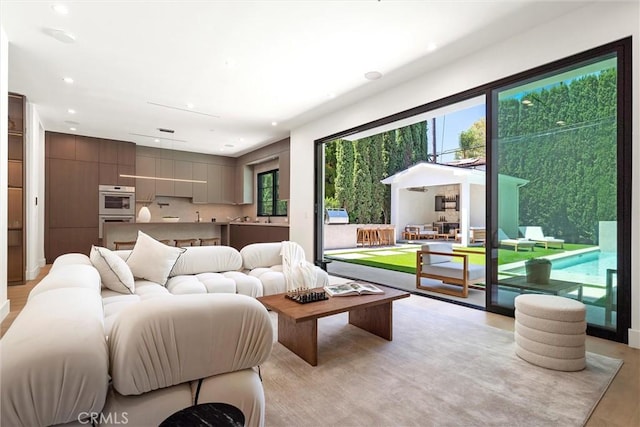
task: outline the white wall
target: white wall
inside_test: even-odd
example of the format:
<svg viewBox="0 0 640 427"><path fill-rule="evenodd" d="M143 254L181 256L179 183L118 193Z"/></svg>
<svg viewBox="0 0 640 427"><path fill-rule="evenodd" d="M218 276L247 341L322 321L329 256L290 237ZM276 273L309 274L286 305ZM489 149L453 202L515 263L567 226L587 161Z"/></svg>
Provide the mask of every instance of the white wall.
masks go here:
<svg viewBox="0 0 640 427"><path fill-rule="evenodd" d="M25 276L28 281L36 278L41 268L46 262L44 254L44 219L45 183L44 179L45 161L45 149L44 130L36 106L28 101L26 107L27 124L25 153L26 169L29 173L25 183L26 188L25 199L26 211L25 215L26 221L25 227L26 231L26 269Z"/></svg>
<svg viewBox="0 0 640 427"><path fill-rule="evenodd" d="M486 194L484 185L470 184L470 221L469 223L471 227L486 227Z"/></svg>
<svg viewBox="0 0 640 427"><path fill-rule="evenodd" d="M0 26L0 208L0 299L0 322L9 312L9 302L7 298L7 220L8 212L6 208L7 204L8 172L8 65L8 38L3 28Z"/></svg>
<svg viewBox="0 0 640 427"><path fill-rule="evenodd" d="M638 132L640 72L639 48L640 28L640 6L637 2L611 3L599 2L540 25L533 29L467 56L397 87L292 130L291 139L291 175L296 177L291 183L290 215L291 239L300 243L310 258L313 254L314 198L314 141L344 130L520 72L550 62L632 35L633 39L633 88L633 146L640 146ZM629 344L640 349L640 224L637 220L632 225L632 328L629 334ZM632 202L632 218L640 218L640 198L635 197ZM640 167L635 167L633 171L633 182L640 183ZM640 164L640 150L633 150L633 165Z"/></svg>

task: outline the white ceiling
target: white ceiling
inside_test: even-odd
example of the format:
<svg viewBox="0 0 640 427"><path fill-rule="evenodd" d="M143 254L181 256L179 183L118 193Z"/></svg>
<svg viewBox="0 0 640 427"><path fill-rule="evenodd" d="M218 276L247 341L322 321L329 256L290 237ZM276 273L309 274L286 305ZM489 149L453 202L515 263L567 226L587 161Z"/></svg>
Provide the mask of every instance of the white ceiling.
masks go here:
<svg viewBox="0 0 640 427"><path fill-rule="evenodd" d="M225 1L67 1L68 15L55 14L50 1L1 1L2 26L9 39L9 90L26 95L37 107L46 130L131 141L141 145L215 154L235 157L288 136L291 129L451 61L586 4L582 2L488 1ZM74 43L64 43L48 35L52 29L62 29L76 36ZM373 70L383 73L382 79L370 81L363 74ZM161 133L158 128L175 129L175 134ZM64 83L63 77L73 77L74 84Z"/></svg>

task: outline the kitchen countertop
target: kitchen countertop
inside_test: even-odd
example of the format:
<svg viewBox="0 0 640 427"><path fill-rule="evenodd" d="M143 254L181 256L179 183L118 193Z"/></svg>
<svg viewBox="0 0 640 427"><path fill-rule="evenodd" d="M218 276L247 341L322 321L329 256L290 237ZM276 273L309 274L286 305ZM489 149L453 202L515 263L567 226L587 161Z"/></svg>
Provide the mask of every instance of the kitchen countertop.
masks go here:
<svg viewBox="0 0 640 427"><path fill-rule="evenodd" d="M285 227L289 227L289 223L276 223L256 222L231 222L230 225L251 226L266 226Z"/></svg>

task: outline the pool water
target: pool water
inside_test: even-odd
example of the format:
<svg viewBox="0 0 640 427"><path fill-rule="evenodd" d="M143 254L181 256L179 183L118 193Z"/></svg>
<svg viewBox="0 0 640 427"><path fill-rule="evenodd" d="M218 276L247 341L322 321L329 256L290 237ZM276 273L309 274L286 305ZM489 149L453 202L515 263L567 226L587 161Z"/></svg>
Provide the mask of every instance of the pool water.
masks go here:
<svg viewBox="0 0 640 427"><path fill-rule="evenodd" d="M574 273L592 276L606 276L606 269L617 269L617 253L603 253L599 251L590 252L558 259L552 261L552 270L561 270L567 273Z"/></svg>
<svg viewBox="0 0 640 427"><path fill-rule="evenodd" d="M604 286L606 283L606 273L607 269L617 269L617 253L603 253L599 251L591 251L585 253L570 255L570 256L552 259L552 268L551 277L555 279L562 280L579 282L588 284ZM524 266L517 268L508 270L509 273L524 275L526 271Z"/></svg>

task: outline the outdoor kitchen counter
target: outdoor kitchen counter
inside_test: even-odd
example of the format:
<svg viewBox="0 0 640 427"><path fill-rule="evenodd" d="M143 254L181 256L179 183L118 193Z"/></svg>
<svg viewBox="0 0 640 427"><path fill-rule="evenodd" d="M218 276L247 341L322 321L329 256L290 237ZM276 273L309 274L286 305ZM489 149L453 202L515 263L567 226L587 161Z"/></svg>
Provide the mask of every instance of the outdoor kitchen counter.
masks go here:
<svg viewBox="0 0 640 427"><path fill-rule="evenodd" d="M192 239L221 238L221 245L228 245L229 239L229 222L166 222L151 222L145 223L141 222L133 223L104 223L102 245L110 249L115 249L114 241L135 241L139 230L158 240Z"/></svg>

